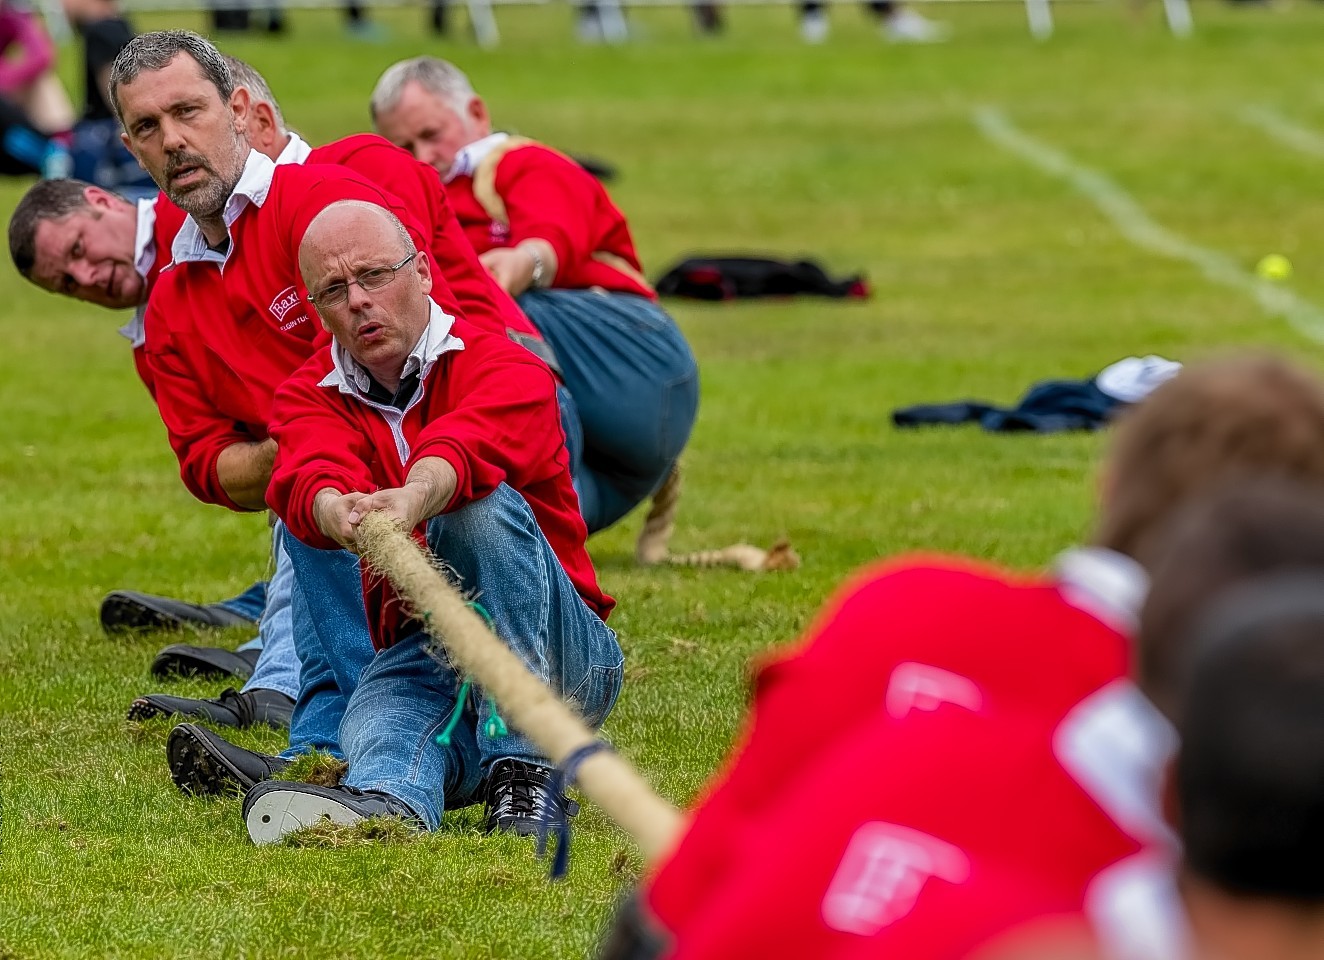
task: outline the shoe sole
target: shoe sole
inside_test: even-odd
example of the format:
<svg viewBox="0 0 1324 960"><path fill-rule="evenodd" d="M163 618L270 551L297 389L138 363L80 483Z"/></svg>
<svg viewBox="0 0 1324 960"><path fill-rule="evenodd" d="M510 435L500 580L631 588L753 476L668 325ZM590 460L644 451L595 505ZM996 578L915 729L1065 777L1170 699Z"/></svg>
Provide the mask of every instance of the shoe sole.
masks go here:
<svg viewBox="0 0 1324 960"><path fill-rule="evenodd" d="M252 674L253 670L247 663L240 659L235 669L228 668L206 659L187 653L172 653L158 654L149 668L151 675L159 679L188 678L218 679L233 678L246 681Z"/></svg>
<svg viewBox="0 0 1324 960"><path fill-rule="evenodd" d="M248 833L254 845L265 845L278 842L290 833L326 822L349 827L366 819L361 814L330 798L292 791L274 790L264 794L253 802L245 817Z"/></svg>
<svg viewBox="0 0 1324 960"><path fill-rule="evenodd" d="M112 593L105 598L101 607L100 616L103 629L109 632L119 632L177 631L184 626L183 621L150 608L130 597Z"/></svg>
<svg viewBox="0 0 1324 960"><path fill-rule="evenodd" d="M239 771L224 758L212 752L206 743L184 726L172 730L167 743L167 758L172 780L181 792L193 796L218 796L233 790L243 793L257 783Z"/></svg>
<svg viewBox="0 0 1324 960"><path fill-rule="evenodd" d="M148 698L137 698L131 704L127 713L127 720L139 722L159 717L176 715L174 711L169 710L153 703Z"/></svg>

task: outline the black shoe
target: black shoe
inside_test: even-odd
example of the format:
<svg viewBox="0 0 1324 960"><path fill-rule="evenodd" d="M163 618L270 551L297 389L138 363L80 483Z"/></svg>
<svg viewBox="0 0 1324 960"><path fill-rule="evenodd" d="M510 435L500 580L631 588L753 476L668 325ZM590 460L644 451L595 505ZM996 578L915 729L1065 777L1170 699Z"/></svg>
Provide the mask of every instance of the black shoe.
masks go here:
<svg viewBox="0 0 1324 960"><path fill-rule="evenodd" d="M348 826L372 817L389 817L396 818L417 829L423 829L423 825L415 813L403 802L385 793L374 791L361 791L348 786L326 787L307 783L284 781L266 781L258 784L245 794L243 813L250 837L255 844L262 845L279 841L288 834L326 821Z"/></svg>
<svg viewBox="0 0 1324 960"><path fill-rule="evenodd" d="M134 700L128 711L128 720L139 721L161 716L183 716L199 718L218 725L243 728L264 724L280 729L288 728L295 701L282 693L267 689L256 689L242 694L229 687L214 699L194 699L161 694L148 695Z"/></svg>
<svg viewBox="0 0 1324 960"><path fill-rule="evenodd" d="M566 817L578 815L578 804L564 796L554 797L552 791L553 772L551 768L515 759L503 759L495 762L490 769L485 790L485 828L488 832L501 831L523 836L536 835L549 805L553 810L549 824L551 830L559 829Z"/></svg>
<svg viewBox="0 0 1324 960"><path fill-rule="evenodd" d="M252 620L217 604L199 605L175 599L130 591L115 591L104 597L100 610L102 628L108 632L130 631L175 630L183 627L204 628L220 628L252 625Z"/></svg>
<svg viewBox="0 0 1324 960"><path fill-rule="evenodd" d="M151 665L150 671L153 676L164 679L176 676L196 676L208 678L232 677L241 680L246 680L252 675L260 653L258 649L233 651L221 648L183 644L172 644L159 651Z"/></svg>
<svg viewBox="0 0 1324 960"><path fill-rule="evenodd" d="M287 767L291 761L242 748L227 741L216 734L190 723L186 723L173 728L167 741L167 760L173 781L183 793L199 796L215 796L232 789L247 790L262 781L269 779Z"/></svg>

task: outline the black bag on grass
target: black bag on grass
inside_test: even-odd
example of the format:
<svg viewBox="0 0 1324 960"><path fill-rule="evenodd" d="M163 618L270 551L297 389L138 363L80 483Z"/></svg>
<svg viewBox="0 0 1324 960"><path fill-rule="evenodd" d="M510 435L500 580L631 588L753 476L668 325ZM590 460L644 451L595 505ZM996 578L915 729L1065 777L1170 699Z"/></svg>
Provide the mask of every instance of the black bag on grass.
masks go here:
<svg viewBox="0 0 1324 960"><path fill-rule="evenodd" d="M818 263L811 260L788 261L764 257L737 257L693 256L672 267L656 281L655 287L659 295L714 301L740 298L781 297L808 295L836 298L865 298L871 294L863 274L833 280Z"/></svg>

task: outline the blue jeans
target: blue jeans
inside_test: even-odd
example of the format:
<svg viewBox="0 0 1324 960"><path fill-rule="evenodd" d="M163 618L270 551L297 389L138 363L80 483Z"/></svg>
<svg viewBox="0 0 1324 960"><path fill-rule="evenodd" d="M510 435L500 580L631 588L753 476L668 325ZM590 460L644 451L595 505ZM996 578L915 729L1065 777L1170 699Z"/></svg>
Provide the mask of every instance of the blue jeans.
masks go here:
<svg viewBox="0 0 1324 960"><path fill-rule="evenodd" d="M568 445L582 513L590 532L601 530L617 521L662 484L688 440L698 408L699 382L695 358L675 322L655 302L636 295L585 290L535 290L519 296L519 304L556 353L582 425L582 455L575 450L574 437Z"/></svg>
<svg viewBox="0 0 1324 960"><path fill-rule="evenodd" d="M288 759L315 749L343 759L340 743L340 727L350 695L357 687L360 675L372 660L374 652L367 625L358 557L344 550L322 550L308 546L287 532L282 542L290 560L294 576L291 610L295 652L301 665L298 693L291 719L289 748L280 755Z"/></svg>
<svg viewBox="0 0 1324 960"><path fill-rule="evenodd" d="M453 579L467 595L475 596L492 617L495 630L535 675L572 702L592 727L600 726L616 703L623 677L623 656L613 631L582 601L538 525L525 499L504 483L488 497L432 519L427 526L428 547L453 571ZM433 830L439 825L443 809L475 802L488 767L498 759L515 758L545 764L549 762L528 738L512 728L507 736L489 737L484 728L493 708L485 698L470 697L448 747L434 741L455 706L461 680L428 636L419 630L377 655L362 673L348 700L339 736L349 770L343 782L358 789L383 791L403 801Z"/></svg>
<svg viewBox="0 0 1324 960"><path fill-rule="evenodd" d="M265 606L262 610L257 639L239 649L261 649L254 672L243 687L244 692L259 689L275 690L293 699L297 698L300 682L300 663L295 649L292 610L294 575L293 568L282 542L290 538L283 523L277 522L272 531L272 546L275 563L273 575L265 590Z"/></svg>

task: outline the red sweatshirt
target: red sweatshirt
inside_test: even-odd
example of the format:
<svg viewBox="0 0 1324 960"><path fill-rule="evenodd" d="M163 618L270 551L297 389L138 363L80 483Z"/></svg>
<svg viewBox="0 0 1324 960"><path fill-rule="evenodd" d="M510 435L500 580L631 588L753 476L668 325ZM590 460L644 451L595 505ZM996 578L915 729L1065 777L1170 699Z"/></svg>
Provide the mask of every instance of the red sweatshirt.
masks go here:
<svg viewBox="0 0 1324 960"><path fill-rule="evenodd" d="M536 329L513 299L481 264L459 221L451 209L439 175L434 168L418 161L407 151L376 135L358 134L313 149L306 162L310 164L336 164L357 172L384 190L399 198L420 222L431 229L431 238L427 247L458 301L467 320L501 335L509 328L541 339Z"/></svg>
<svg viewBox="0 0 1324 960"><path fill-rule="evenodd" d="M548 240L557 255L558 267L552 286L574 290L592 287L656 298L655 292L645 279L625 217L611 200L601 183L574 161L545 146L512 136L483 155L472 176L462 175L446 182L451 202L469 240L480 254L492 248L513 246L529 238Z"/></svg>
<svg viewBox="0 0 1324 960"><path fill-rule="evenodd" d="M223 270L212 260L177 262L161 272L148 304L146 358L160 410L186 486L202 501L240 509L223 490L215 471L220 452L233 443L265 440L274 390L330 339L306 302L307 294L297 268L297 248L310 222L329 204L342 199L360 199L391 209L405 224L421 250L432 236L397 198L345 168L326 165L275 165L253 152L239 187L264 195L261 207L249 203L230 227L231 245ZM431 296L449 313L460 316L459 305L443 277L435 277Z"/></svg>
<svg viewBox="0 0 1324 960"><path fill-rule="evenodd" d="M312 515L316 492L330 486L345 494L403 486L412 464L425 457L441 457L457 471L457 488L445 511L452 511L490 495L502 481L525 497L543 533L584 602L605 620L615 602L601 591L585 545L587 534L572 484L557 404L555 379L545 365L507 338L487 333L457 319L449 332L463 342L462 348L445 351L425 365L420 388L404 412L380 407L343 392L330 347L321 350L276 392L272 424L278 454L267 499L295 536L307 544L330 549L339 546L320 532ZM379 650L397 642L407 621L397 597L381 577L364 575L365 602L375 644ZM434 311L433 324L446 322Z"/></svg>
<svg viewBox="0 0 1324 960"><path fill-rule="evenodd" d="M187 215L167 199L164 194L159 194L153 205L154 215L152 233L153 259L144 278L144 289L149 299L162 269L169 265L172 258L171 245ZM156 393L146 357L145 342L136 342L133 348L135 368L154 400ZM145 312L147 306L145 301L138 309Z"/></svg>
<svg viewBox="0 0 1324 960"><path fill-rule="evenodd" d="M349 136L309 151L307 164L335 164L353 170L400 200L415 215L423 229L431 231L427 248L466 317L487 329L503 333L509 328L541 340L540 334L509 295L483 267L449 205L438 174L433 168L414 159L411 154L372 134ZM171 262L171 244L187 216L161 193L155 203L156 217L154 231L156 258L145 280L149 296L160 270ZM135 348L135 364L150 392L154 393L143 350Z"/></svg>
<svg viewBox="0 0 1324 960"><path fill-rule="evenodd" d="M826 607L801 648L762 670L743 744L696 813L676 852L658 868L647 889L648 904L677 941L676 958L767 956L956 958L999 933L1042 915L1079 913L1092 880L1106 867L1166 838L1153 813L1158 798L1110 781L1108 733L1128 716L1153 711L1127 682L1129 647L1116 622L1084 600L1087 589L1066 580L1022 580L961 560L891 564L867 571Z"/></svg>

